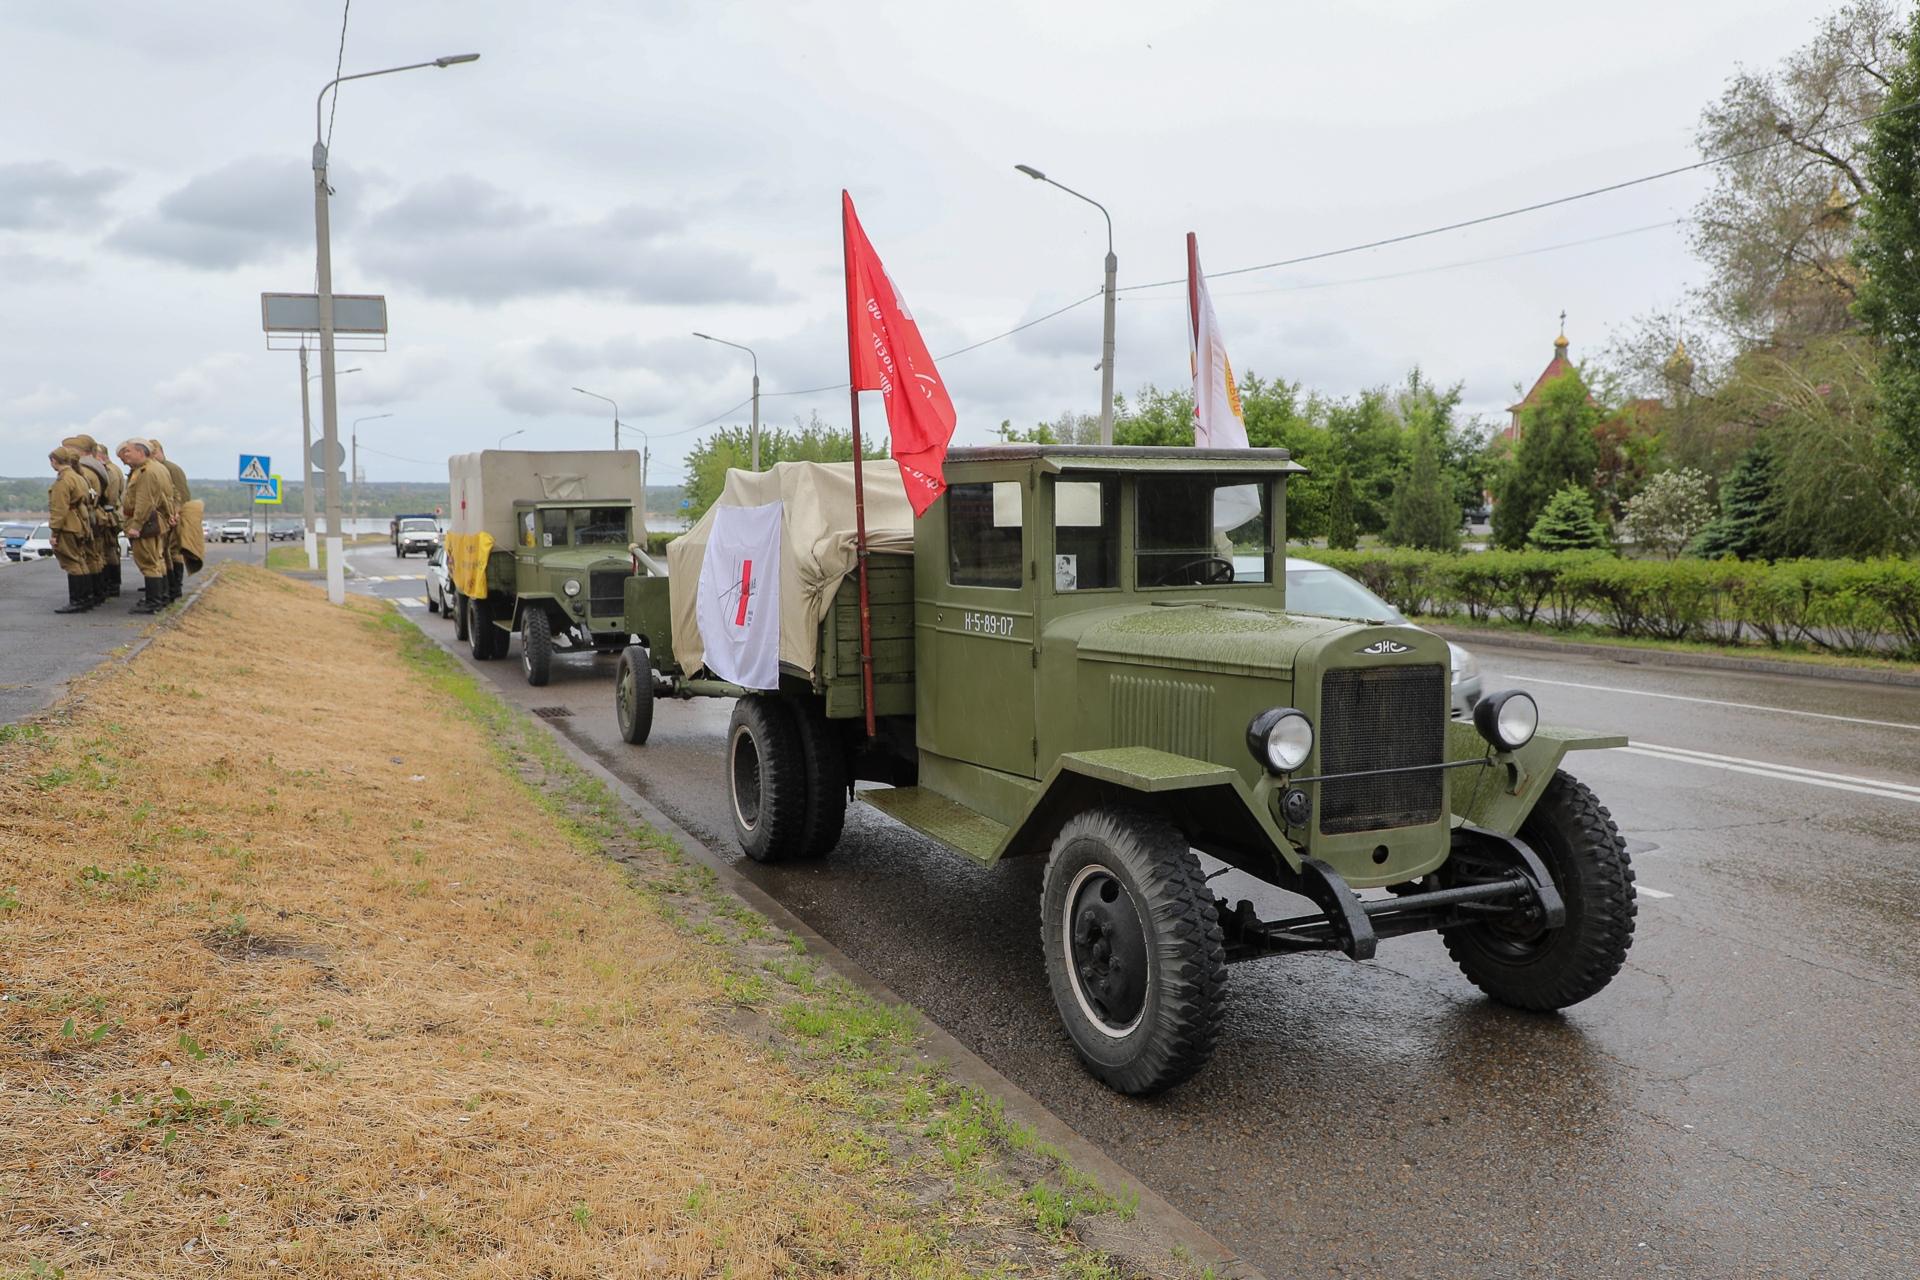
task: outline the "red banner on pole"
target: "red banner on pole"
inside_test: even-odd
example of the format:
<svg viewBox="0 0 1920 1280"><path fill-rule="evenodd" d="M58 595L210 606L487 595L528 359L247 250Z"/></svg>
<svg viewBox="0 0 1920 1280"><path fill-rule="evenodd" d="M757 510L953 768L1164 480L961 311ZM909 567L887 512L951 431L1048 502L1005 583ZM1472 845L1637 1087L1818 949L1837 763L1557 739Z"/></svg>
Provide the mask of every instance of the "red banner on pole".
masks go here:
<svg viewBox="0 0 1920 1280"><path fill-rule="evenodd" d="M907 495L916 515L921 516L946 487L943 474L944 458L956 425L956 411L911 314L862 229L849 194L843 191L843 223L848 303L850 377L854 391L881 391L891 434L891 452L902 473Z"/></svg>

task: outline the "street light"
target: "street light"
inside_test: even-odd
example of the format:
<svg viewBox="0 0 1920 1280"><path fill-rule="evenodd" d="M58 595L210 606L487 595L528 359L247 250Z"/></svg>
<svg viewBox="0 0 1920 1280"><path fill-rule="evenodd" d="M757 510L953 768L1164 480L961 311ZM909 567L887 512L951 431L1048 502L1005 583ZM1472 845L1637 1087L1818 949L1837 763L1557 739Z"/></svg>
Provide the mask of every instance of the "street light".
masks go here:
<svg viewBox="0 0 1920 1280"><path fill-rule="evenodd" d="M571 389L579 393L604 401L613 407L614 447L617 451L620 446L620 422L617 402L611 398L576 386Z"/></svg>
<svg viewBox="0 0 1920 1280"><path fill-rule="evenodd" d="M760 468L760 384L757 368L757 356L750 347L695 331L693 336L747 352L752 360L752 410L751 441L751 469L757 472Z"/></svg>
<svg viewBox="0 0 1920 1280"><path fill-rule="evenodd" d="M322 108L327 94L344 82L429 67L441 68L479 60L478 53L442 56L430 61L330 79L316 97L316 129L312 157L314 182L317 276L316 287L319 316L323 422L323 434L329 459L337 447L337 399L328 199L331 192L327 181L328 149L322 135ZM328 467L325 481L328 555L327 576L329 602L338 605L345 604L344 573L337 474Z"/></svg>
<svg viewBox="0 0 1920 1280"><path fill-rule="evenodd" d="M302 379L302 421L303 435L301 451L302 462L302 516L305 547L310 570L318 570L319 564L312 496L313 468L311 458L312 443L308 386L319 374L308 375L307 349L303 341L299 350ZM336 371L336 377L361 371L360 367Z"/></svg>
<svg viewBox="0 0 1920 1280"><path fill-rule="evenodd" d="M1102 357L1101 365L1102 379L1100 426L1101 442L1105 446L1113 444L1113 367L1115 350L1115 312L1117 261L1113 248L1111 217L1105 207L1091 198L1048 177L1036 168L1023 164L1015 164L1016 170L1036 180L1047 183L1096 207L1106 220L1108 246L1104 266L1103 304L1104 314Z"/></svg>
<svg viewBox="0 0 1920 1280"><path fill-rule="evenodd" d="M497 443L497 448L503 448L506 441L524 433L526 429L519 429L502 436Z"/></svg>
<svg viewBox="0 0 1920 1280"><path fill-rule="evenodd" d="M357 522L361 515L360 505L358 501L358 488L359 474L357 460L357 429L361 422L383 419L393 417L391 412L354 419L350 436L352 452L350 466L352 489L351 504L354 518ZM337 557L338 553L330 544L330 557Z"/></svg>

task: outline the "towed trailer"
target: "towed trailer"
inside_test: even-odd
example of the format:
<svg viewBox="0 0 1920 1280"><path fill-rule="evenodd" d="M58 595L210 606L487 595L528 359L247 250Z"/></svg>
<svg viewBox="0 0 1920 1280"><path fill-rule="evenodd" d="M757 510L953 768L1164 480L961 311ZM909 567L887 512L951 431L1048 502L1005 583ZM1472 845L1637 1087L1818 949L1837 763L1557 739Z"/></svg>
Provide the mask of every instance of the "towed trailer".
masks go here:
<svg viewBox="0 0 1920 1280"><path fill-rule="evenodd" d="M916 522L895 476L868 471L866 601L859 593L850 467L797 464L729 475L719 506L782 507L778 677L764 688L716 676L695 616L714 512L669 547L670 576L633 575L625 584L626 626L638 642L623 653L614 696L623 738L644 745L658 701L696 696L736 699L725 751L734 830L747 856L764 861L824 856L838 842L850 797L985 865L1013 857L1044 857L1040 938L1055 1006L1077 1052L1091 1073L1119 1091L1147 1095L1185 1080L1207 1062L1221 1033L1229 964L1305 950L1334 950L1362 962L1387 938L1436 931L1463 973L1493 999L1524 1010L1556 1010L1596 995L1623 966L1637 911L1629 857L1608 809L1562 766L1569 752L1626 745L1624 737L1542 725L1533 697L1516 689L1486 695L1468 723L1450 719L1448 647L1438 636L1387 620L1289 615L1284 604L1285 481L1302 470L1284 451L1007 445L949 452L945 494ZM1313 910L1273 920L1214 896L1195 851L1307 900Z"/></svg>

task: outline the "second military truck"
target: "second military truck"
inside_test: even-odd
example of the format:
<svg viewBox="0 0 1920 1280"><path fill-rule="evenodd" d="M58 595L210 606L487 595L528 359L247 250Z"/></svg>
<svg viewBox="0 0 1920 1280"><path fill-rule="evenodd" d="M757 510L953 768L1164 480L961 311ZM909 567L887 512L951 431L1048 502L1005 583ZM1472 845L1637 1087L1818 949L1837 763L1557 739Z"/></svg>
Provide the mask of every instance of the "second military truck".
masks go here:
<svg viewBox="0 0 1920 1280"><path fill-rule="evenodd" d="M916 521L892 466L870 465L865 505L869 551L864 599L856 579L849 468L786 463L764 473L730 472L718 506L668 549L672 577L628 580L626 628L644 642L624 652L614 694L622 736L644 743L658 698L712 696L736 698L725 750L734 829L746 855L763 861L822 855L837 843L850 794L971 859L1043 858L1039 940L1057 1011L1081 1060L1111 1088L1144 1095L1180 1082L1206 1063L1223 1028L1229 963L1317 948L1367 960L1382 938L1435 930L1466 977L1496 1000L1527 1010L1556 1010L1597 994L1621 968L1634 932L1634 880L1620 832L1595 794L1561 767L1568 751L1625 745L1625 738L1545 725L1527 692L1489 692L1466 723L1449 718L1449 652L1442 638L1386 617L1321 617L1288 613L1284 573L1285 483L1301 469L1283 451L1011 446L950 451L945 493ZM1306 913L1274 919L1217 898L1195 851L1311 902ZM778 615L778 668L748 686L715 674L753 648L756 617ZM749 566L729 529L763 530L779 514L777 580L763 548Z"/></svg>
<svg viewBox="0 0 1920 1280"><path fill-rule="evenodd" d="M629 643L624 614L624 586L635 562L631 546L644 540L644 481L638 451L485 451L454 456L449 460L451 529L445 540L456 634L479 660L505 658L515 631L522 637L522 668L530 685L547 685L556 652L617 653Z"/></svg>

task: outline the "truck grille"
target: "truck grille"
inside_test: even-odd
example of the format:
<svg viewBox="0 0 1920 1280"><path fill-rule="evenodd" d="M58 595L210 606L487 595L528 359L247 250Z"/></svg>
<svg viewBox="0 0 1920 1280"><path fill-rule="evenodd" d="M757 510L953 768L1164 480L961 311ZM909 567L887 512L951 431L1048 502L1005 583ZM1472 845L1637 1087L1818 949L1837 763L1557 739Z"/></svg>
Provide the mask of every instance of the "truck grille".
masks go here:
<svg viewBox="0 0 1920 1280"><path fill-rule="evenodd" d="M629 574L623 570L593 570L589 576L589 615L597 619L609 619L621 617L624 612L624 583Z"/></svg>
<svg viewBox="0 0 1920 1280"><path fill-rule="evenodd" d="M1325 775L1443 763L1448 717L1447 670L1439 665L1339 669L1325 673L1321 689L1319 774ZM1444 795L1443 770L1414 771L1324 782L1320 786L1320 830L1328 835L1420 825L1440 819Z"/></svg>

